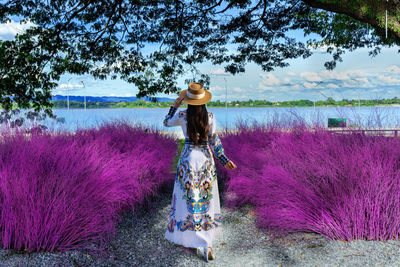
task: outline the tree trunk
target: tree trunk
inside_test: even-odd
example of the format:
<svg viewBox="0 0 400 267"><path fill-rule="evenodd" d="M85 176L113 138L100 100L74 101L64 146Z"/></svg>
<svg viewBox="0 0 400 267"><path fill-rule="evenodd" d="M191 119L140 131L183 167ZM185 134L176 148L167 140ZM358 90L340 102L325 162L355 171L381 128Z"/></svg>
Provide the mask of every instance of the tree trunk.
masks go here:
<svg viewBox="0 0 400 267"><path fill-rule="evenodd" d="M378 34L384 38L386 34L386 9L388 12L388 35L391 39L395 39L397 43L400 42L400 0L364 0L360 1L350 0L303 0L303 2L312 7L322 9L324 10L347 15L357 20L368 23L376 29Z"/></svg>

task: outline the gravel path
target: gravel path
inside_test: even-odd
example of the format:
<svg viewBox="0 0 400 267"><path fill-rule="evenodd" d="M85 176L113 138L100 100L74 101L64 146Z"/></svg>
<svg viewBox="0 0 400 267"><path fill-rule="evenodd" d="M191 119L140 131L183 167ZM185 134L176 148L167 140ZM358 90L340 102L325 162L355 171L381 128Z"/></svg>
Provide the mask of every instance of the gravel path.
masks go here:
<svg viewBox="0 0 400 267"><path fill-rule="evenodd" d="M7 266L400 266L400 241L377 242L371 241L356 241L350 242L330 241L317 234L305 233L292 234L284 238L276 238L272 241L266 232L258 230L254 224L254 214L249 206L235 211L227 211L222 202L223 228L223 235L215 242L216 260L206 263L203 259L201 254L197 255L184 247L174 245L163 237L169 213L172 187L162 189L158 197L153 199L148 207L138 210L134 213L130 212L123 214L123 220L118 226L117 236L112 240L109 250L110 255L105 259L98 258L79 251L72 251L60 253L18 253L11 250L0 250L0 266Z"/></svg>

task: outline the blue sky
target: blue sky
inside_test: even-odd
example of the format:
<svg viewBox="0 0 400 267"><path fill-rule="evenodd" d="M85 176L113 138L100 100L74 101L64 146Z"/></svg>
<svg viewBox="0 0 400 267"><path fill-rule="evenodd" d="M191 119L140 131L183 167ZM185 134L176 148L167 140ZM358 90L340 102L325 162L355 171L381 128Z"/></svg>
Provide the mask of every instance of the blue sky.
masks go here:
<svg viewBox="0 0 400 267"><path fill-rule="evenodd" d="M228 90L227 101L253 99L277 101L305 99L316 100L326 99L326 97L332 97L337 100L345 98L350 99L378 99L400 97L400 57L398 47L382 49L382 53L372 59L368 54L369 49L362 49L346 53L343 57L343 62L339 63L334 71L327 71L323 65L327 61L332 57L321 49L315 50L314 55L306 59L301 58L288 61L291 65L268 73L262 71L260 67L254 64L248 64L245 73L234 76L225 73L222 66L216 66L209 63L205 63L198 66L203 73L211 74L210 92L213 96L213 100L219 100L224 101L226 96L225 79ZM60 94L100 96L135 96L138 91L136 87L121 80L110 80L97 81L88 76L78 76L64 75L61 80L59 86L52 94ZM0 24L0 39L12 39L16 32L20 32L29 25L22 26L16 22L5 24ZM157 97L164 97L175 98L177 94L158 94ZM185 90L184 77L178 83ZM297 32L292 35L301 38L301 33ZM187 75L192 78L192 73ZM151 45L147 48L151 51Z"/></svg>

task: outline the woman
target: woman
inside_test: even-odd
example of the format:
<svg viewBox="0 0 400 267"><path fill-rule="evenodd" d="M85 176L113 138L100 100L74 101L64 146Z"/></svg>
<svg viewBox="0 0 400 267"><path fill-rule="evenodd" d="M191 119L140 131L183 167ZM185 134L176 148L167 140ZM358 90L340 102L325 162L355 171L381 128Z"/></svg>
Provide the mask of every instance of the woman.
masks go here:
<svg viewBox="0 0 400 267"><path fill-rule="evenodd" d="M212 112L207 112L205 104L211 100L211 93L198 83L190 83L188 89L181 92L166 116L163 123L165 127L181 126L185 137L185 145L182 151L178 162L168 226L164 237L177 244L188 247L197 252L197 248L203 247L205 260L215 259L212 241L222 232L219 196L215 163L212 155L211 148L222 165L231 170L236 168L235 164L226 157L220 140L216 133L216 120ZM187 110L176 112L182 101L188 104Z"/></svg>

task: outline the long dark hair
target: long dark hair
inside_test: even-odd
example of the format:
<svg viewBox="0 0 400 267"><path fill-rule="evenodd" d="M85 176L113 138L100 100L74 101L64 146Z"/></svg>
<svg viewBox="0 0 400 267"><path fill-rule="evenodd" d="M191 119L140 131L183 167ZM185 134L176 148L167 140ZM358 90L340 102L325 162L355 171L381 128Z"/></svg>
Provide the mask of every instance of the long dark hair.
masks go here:
<svg viewBox="0 0 400 267"><path fill-rule="evenodd" d="M201 105L192 105L188 104L187 113L187 133L190 140L196 145L198 145L207 140L208 135L210 128L208 117L208 112L206 108L205 104Z"/></svg>

